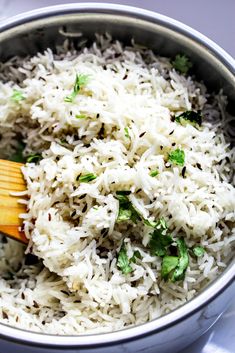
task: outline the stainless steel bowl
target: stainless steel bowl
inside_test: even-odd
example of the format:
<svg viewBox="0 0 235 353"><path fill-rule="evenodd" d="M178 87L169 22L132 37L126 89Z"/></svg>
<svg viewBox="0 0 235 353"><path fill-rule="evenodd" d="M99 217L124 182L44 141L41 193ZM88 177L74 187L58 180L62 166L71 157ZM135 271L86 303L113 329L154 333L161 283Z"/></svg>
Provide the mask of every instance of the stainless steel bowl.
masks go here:
<svg viewBox="0 0 235 353"><path fill-rule="evenodd" d="M15 55L31 55L48 47L53 48L64 41L67 35L78 44L85 38L89 41L94 40L94 33L103 33L107 31L116 38L126 43L130 42L131 38L135 38L137 43L146 45L161 55L171 56L180 52L188 55L193 62L197 79L202 79L210 89L217 91L222 88L229 99L229 109L233 109L235 105L235 62L226 52L210 40L198 32L183 24L167 17L141 9L118 5L85 3L81 4L63 5L41 9L20 15L1 23L0 28L0 56L1 62ZM195 340L209 328L220 316L227 307L234 295L235 262L231 262L222 275L195 298L183 306L160 318L144 324L111 333L103 334L72 336L56 336L29 332L0 324L0 346L2 352L15 353L59 352L63 350L71 353L84 351L101 353L110 352L143 352L147 353L154 352L164 353L178 351ZM82 32L82 37L77 36L77 32Z"/></svg>

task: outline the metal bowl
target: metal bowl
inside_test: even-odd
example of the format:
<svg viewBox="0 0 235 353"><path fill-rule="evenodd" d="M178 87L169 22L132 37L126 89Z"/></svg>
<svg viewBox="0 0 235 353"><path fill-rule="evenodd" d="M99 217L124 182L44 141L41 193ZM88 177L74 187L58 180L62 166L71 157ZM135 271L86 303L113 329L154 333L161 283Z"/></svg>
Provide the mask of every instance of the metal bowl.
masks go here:
<svg viewBox="0 0 235 353"><path fill-rule="evenodd" d="M229 100L228 109L235 107L235 62L226 52L206 37L187 26L170 18L145 10L119 5L86 3L56 6L37 10L20 15L1 23L0 28L0 57L2 62L15 55L32 55L49 47L53 49L56 45L62 44L67 36L78 45L85 37L89 42L94 40L94 34L108 32L115 38L128 44L133 37L137 43L147 46L160 55L172 56L178 53L186 53L193 62L197 79L202 79L210 90L217 91L222 88ZM30 332L0 324L0 345L2 351L9 352L35 353L40 352L59 352L63 349L67 352L124 352L157 352L166 353L172 351L176 352L194 341L210 327L219 317L226 308L234 295L235 262L232 262L220 276L196 297L184 305L168 314L145 324L110 333L90 335L68 336L55 336ZM82 36L77 35L81 32Z"/></svg>

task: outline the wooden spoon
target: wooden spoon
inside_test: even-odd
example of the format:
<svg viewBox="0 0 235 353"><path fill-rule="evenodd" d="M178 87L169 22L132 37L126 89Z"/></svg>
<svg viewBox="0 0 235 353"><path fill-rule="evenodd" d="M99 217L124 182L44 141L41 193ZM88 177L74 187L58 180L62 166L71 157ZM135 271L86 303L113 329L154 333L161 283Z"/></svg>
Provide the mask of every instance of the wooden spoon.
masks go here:
<svg viewBox="0 0 235 353"><path fill-rule="evenodd" d="M4 233L7 236L24 243L27 244L28 240L25 236L24 232L20 230L22 226L22 220L19 218L19 214L26 212L26 206L19 203L18 201L19 197L13 196L10 194L13 192L18 192L26 190L26 185L21 170L23 164L4 160L0 160L0 232Z"/></svg>

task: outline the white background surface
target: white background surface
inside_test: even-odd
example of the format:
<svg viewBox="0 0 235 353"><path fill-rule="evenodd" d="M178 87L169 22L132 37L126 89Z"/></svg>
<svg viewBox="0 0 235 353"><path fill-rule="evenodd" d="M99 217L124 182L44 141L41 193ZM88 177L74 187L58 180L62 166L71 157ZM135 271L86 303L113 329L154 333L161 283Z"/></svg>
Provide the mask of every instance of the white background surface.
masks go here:
<svg viewBox="0 0 235 353"><path fill-rule="evenodd" d="M226 50L230 54L235 58L235 0L115 0L104 0L101 2L125 4L149 9L174 18L181 21L206 35ZM211 329L196 342L181 353L235 353L235 298L234 301L227 311ZM66 3L84 2L86 1L46 0L0 0L0 20L19 13L41 7L50 5ZM176 353L178 347L175 347L175 352L168 353ZM86 2L99 2L87 0Z"/></svg>

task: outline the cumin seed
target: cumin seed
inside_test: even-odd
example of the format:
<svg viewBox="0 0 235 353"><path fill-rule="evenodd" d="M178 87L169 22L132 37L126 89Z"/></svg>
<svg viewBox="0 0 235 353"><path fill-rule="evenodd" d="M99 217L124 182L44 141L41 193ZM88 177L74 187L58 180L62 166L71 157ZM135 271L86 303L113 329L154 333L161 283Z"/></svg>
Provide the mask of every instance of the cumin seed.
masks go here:
<svg viewBox="0 0 235 353"><path fill-rule="evenodd" d="M74 217L76 214L76 210L74 210L71 215L71 217Z"/></svg>
<svg viewBox="0 0 235 353"><path fill-rule="evenodd" d="M202 170L201 164L200 163L196 163L197 168L201 170Z"/></svg>
<svg viewBox="0 0 235 353"><path fill-rule="evenodd" d="M139 138L143 137L146 133L146 131L144 132L139 135Z"/></svg>
<svg viewBox="0 0 235 353"><path fill-rule="evenodd" d="M80 200L85 198L86 196L86 194L84 194L80 196L79 199Z"/></svg>
<svg viewBox="0 0 235 353"><path fill-rule="evenodd" d="M182 176L184 179L186 171L186 166L184 166L182 170Z"/></svg>
<svg viewBox="0 0 235 353"><path fill-rule="evenodd" d="M88 205L86 204L85 204L82 210L82 213L85 213L87 210Z"/></svg>
<svg viewBox="0 0 235 353"><path fill-rule="evenodd" d="M106 236L108 234L109 230L109 228L103 228L101 231L101 235L104 236Z"/></svg>
<svg viewBox="0 0 235 353"><path fill-rule="evenodd" d="M2 311L2 315L3 319L8 319L9 318L7 313L4 311Z"/></svg>

